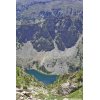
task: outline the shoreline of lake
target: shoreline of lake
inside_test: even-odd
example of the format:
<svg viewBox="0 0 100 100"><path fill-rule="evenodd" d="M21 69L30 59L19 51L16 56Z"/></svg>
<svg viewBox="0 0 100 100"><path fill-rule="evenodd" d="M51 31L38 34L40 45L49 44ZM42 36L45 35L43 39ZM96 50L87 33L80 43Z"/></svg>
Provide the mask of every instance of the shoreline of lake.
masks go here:
<svg viewBox="0 0 100 100"><path fill-rule="evenodd" d="M26 72L36 78L37 80L42 82L43 83L48 85L53 83L57 80L59 76L57 75L55 75L45 74L37 70L33 69L27 69Z"/></svg>

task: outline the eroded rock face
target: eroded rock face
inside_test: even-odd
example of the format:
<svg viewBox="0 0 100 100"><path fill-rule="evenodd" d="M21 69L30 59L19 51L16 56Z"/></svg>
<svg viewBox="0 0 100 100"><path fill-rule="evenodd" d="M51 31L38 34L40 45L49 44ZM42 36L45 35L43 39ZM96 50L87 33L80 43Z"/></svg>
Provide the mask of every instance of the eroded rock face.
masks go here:
<svg viewBox="0 0 100 100"><path fill-rule="evenodd" d="M78 85L74 83L70 84L72 83L66 82L68 83L63 83L60 88L58 92L58 93L63 95L67 95L74 91L78 88Z"/></svg>
<svg viewBox="0 0 100 100"><path fill-rule="evenodd" d="M83 16L82 1L80 0L71 1L69 0L59 0L43 2L34 2L30 0L28 3L22 0L17 2L17 6L16 10L17 16L17 26L16 30L17 44L17 54L17 60L16 62L17 66L20 66L24 68L30 67L33 68L38 64L33 62L38 62L38 63L40 67L44 66L48 71L52 72L52 74L62 74L77 70L80 66L82 66L82 27L83 21L82 23Z"/></svg>
<svg viewBox="0 0 100 100"><path fill-rule="evenodd" d="M68 77L68 80L66 76L63 77L66 77L67 81L61 84L58 88L58 94L61 95L67 95L81 88L82 88L83 84L82 86L83 82L83 74L82 70L78 71L73 74L70 74L69 79Z"/></svg>
<svg viewBox="0 0 100 100"><path fill-rule="evenodd" d="M16 35L19 43L25 43L29 40L32 44L34 49L35 49L38 51L50 51L54 49L54 45L53 41L55 40L55 44L56 43L59 50L65 50L65 48L69 48L73 46L74 46L78 39L80 34L82 33L82 2L72 2L64 0L61 3L61 0L55 0L57 1L53 1L45 3L38 3L38 1L35 5L34 2L30 2L30 4L26 4L26 2L23 6L22 3L18 2L17 5L17 28ZM24 0L23 4L25 2ZM37 7L38 5L38 9Z"/></svg>

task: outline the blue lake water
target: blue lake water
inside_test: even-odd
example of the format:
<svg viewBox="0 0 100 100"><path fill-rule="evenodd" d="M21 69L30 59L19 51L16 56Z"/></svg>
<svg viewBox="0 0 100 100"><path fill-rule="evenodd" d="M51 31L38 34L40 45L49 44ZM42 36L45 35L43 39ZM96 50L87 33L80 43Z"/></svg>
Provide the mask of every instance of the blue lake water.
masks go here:
<svg viewBox="0 0 100 100"><path fill-rule="evenodd" d="M37 80L42 82L47 85L50 84L54 83L54 81L56 81L58 77L57 75L47 75L33 69L29 69L31 70L26 70L27 73L35 77Z"/></svg>

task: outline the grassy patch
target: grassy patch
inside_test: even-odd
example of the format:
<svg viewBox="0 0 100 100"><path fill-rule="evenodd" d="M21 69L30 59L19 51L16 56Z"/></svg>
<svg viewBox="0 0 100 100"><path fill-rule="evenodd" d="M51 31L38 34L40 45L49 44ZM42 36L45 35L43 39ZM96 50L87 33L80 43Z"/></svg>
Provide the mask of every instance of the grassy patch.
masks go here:
<svg viewBox="0 0 100 100"><path fill-rule="evenodd" d="M72 93L67 96L70 98L81 98L82 100L83 95L83 91L82 86L81 88Z"/></svg>
<svg viewBox="0 0 100 100"><path fill-rule="evenodd" d="M26 89L28 89L26 88L33 85L34 86L42 86L43 84L39 82L34 78L32 78L34 77L28 74L23 70L19 67L16 67L16 87L21 88L22 87Z"/></svg>

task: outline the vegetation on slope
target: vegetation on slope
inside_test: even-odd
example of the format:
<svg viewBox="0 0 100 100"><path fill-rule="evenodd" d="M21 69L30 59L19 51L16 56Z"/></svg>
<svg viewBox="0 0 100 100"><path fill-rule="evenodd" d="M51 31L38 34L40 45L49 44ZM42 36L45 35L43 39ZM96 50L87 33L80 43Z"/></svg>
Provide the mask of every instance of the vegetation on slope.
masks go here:
<svg viewBox="0 0 100 100"><path fill-rule="evenodd" d="M23 70L19 67L16 67L16 87L19 88L25 88L26 89L31 86L41 86L43 84L39 82L34 78L30 75L28 74Z"/></svg>
<svg viewBox="0 0 100 100"><path fill-rule="evenodd" d="M22 86L22 88L27 90L31 85L32 89L33 90L37 93L32 94L34 98L37 98L42 100L46 99L47 100L52 100L56 99L59 100L63 100L65 98L77 98L82 99L83 92L81 91L83 91L82 88L83 73L82 68L80 71L73 73L61 76L58 77L58 80L55 81L55 83L48 85L44 85L38 81L33 77L30 75L29 75L23 70L19 67L16 67L16 86L17 88L21 88ZM74 91L72 91L68 94L63 94L63 87L61 87L63 83L64 84L68 83L68 82L72 84L76 84L77 88L74 89ZM19 98L18 100L20 100Z"/></svg>

